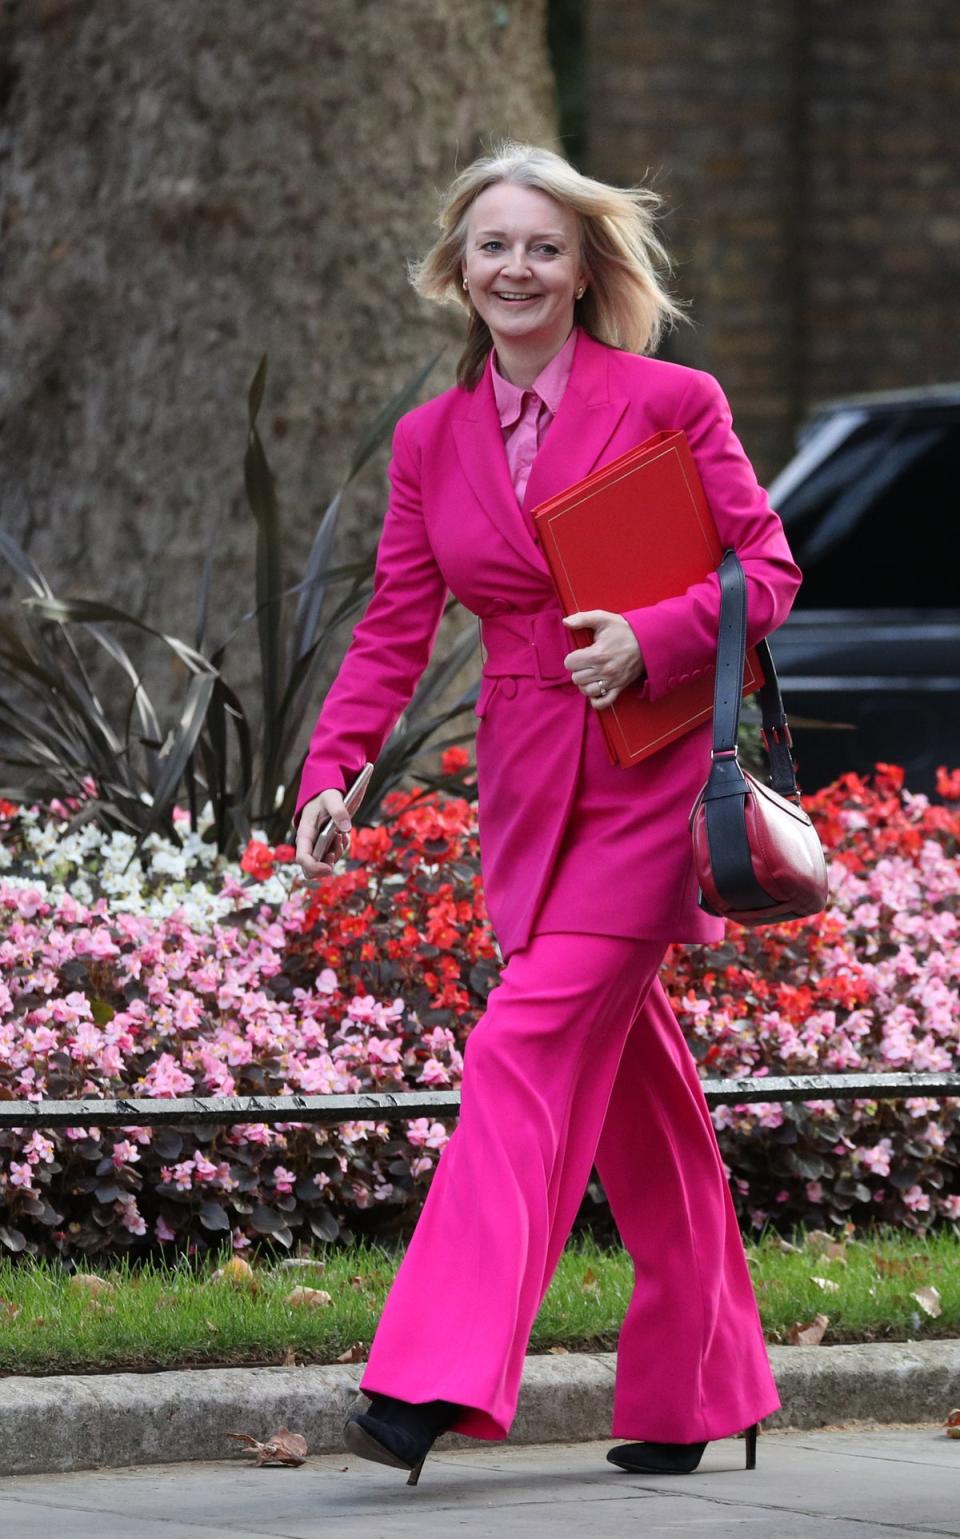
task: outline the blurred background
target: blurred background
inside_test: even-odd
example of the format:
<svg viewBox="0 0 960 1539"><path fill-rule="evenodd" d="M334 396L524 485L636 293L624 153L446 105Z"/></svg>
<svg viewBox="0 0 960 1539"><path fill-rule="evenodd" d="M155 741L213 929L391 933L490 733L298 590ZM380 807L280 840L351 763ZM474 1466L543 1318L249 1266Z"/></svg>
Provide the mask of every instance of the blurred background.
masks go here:
<svg viewBox="0 0 960 1539"><path fill-rule="evenodd" d="M807 581L776 652L790 716L845 725L797 731L803 788L880 758L907 764L915 788L930 787L936 762L960 762L960 604L956 526L960 377L958 354L960 11L951 0L876 0L869 6L803 0L403 0L289 0L282 6L221 0L6 0L0 11L0 457L0 524L63 597L100 598L168 634L195 639L200 571L212 549L209 632L219 640L252 608L255 528L244 486L248 388L263 354L270 360L258 428L277 486L284 582L303 575L322 515L347 473L356 441L390 399L439 351L419 400L452 384L463 318L418 300L404 267L430 245L439 192L494 136L509 135L558 148L585 172L615 183L652 185L664 198L661 232L675 263L672 286L696 322L665 340L661 355L714 372L729 395L739 436L784 520ZM334 551L341 562L372 557L383 514L387 441L382 438L339 512ZM188 673L180 659L131 630L122 642L145 672L160 716L179 710ZM302 709L300 756L350 633L347 618L332 633ZM231 684L240 692L263 666L255 625L246 624L231 653ZM88 637L79 639L94 684L112 679L110 657ZM0 563L4 610L16 621L23 579ZM453 606L437 642L440 656L473 621ZM474 656L444 687L450 700L480 668Z"/></svg>

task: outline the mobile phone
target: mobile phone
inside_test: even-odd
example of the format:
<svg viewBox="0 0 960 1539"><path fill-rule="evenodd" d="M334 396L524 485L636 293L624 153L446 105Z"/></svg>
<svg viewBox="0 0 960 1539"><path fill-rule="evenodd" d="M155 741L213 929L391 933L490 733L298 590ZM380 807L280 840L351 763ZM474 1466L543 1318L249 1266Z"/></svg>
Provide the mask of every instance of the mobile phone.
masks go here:
<svg viewBox="0 0 960 1539"><path fill-rule="evenodd" d="M344 794L344 801L347 811L351 817L361 804L374 769L373 763L367 761L349 788ZM322 825L315 842L312 853L315 860L324 861L338 831L335 820L331 817Z"/></svg>

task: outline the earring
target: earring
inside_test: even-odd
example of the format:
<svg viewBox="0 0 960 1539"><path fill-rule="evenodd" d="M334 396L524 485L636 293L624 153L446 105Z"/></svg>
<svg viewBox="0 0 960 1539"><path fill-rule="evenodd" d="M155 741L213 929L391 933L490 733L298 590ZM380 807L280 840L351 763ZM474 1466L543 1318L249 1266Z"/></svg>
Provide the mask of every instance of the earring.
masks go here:
<svg viewBox="0 0 960 1539"><path fill-rule="evenodd" d="M462 281L462 285L464 290L468 289L469 285L468 278L464 276Z"/></svg>
<svg viewBox="0 0 960 1539"><path fill-rule="evenodd" d="M576 291L576 297L578 300L581 299L585 291L583 286Z"/></svg>

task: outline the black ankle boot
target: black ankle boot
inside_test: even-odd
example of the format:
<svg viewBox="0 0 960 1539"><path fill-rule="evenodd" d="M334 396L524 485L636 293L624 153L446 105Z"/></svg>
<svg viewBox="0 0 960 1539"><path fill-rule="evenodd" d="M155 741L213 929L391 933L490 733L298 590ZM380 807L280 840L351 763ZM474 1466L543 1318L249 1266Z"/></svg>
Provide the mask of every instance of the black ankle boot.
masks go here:
<svg viewBox="0 0 960 1539"><path fill-rule="evenodd" d="M368 1411L351 1413L344 1426L344 1439L349 1449L361 1457L411 1470L408 1484L417 1484L423 1463L436 1438L452 1424L462 1409L458 1404L442 1400L414 1403L376 1393L369 1396L371 1403Z"/></svg>

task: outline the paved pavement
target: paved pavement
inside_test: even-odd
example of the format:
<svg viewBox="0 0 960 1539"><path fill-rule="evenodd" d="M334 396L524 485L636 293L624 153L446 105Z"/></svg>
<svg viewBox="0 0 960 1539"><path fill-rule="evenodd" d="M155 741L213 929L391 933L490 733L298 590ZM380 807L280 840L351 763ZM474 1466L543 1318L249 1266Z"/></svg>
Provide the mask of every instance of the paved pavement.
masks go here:
<svg viewBox="0 0 960 1539"><path fill-rule="evenodd" d="M0 1534L9 1539L198 1539L381 1539L408 1536L479 1539L562 1539L594 1529L608 1539L701 1536L711 1539L791 1539L894 1539L907 1535L960 1535L960 1442L947 1439L940 1423L906 1427L848 1425L814 1431L760 1430L756 1470L745 1471L742 1439L711 1442L697 1471L687 1476L638 1476L617 1470L604 1459L613 1441L520 1446L485 1444L445 1449L442 1438L425 1463L418 1487L406 1486L406 1473L343 1454L312 1456L301 1468L247 1468L248 1457L231 1453L223 1461L10 1477L0 1481Z"/></svg>

